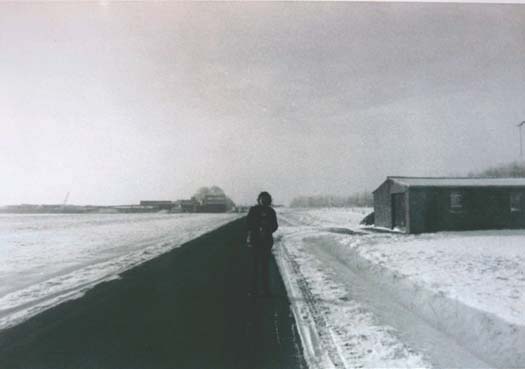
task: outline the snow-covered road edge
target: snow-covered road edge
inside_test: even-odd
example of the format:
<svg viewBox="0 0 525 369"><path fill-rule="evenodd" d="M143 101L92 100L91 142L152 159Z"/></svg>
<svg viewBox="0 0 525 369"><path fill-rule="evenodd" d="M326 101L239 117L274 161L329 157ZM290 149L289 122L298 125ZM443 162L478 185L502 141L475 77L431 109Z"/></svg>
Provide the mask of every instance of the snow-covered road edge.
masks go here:
<svg viewBox="0 0 525 369"><path fill-rule="evenodd" d="M93 263L72 272L56 276L23 289L0 297L0 331L24 322L30 318L67 301L81 298L90 290L101 283L119 279L122 273L148 261L158 257L195 239L203 236L242 218L243 214L231 214L226 218L215 219L207 224L199 224L177 237L166 235L156 239L148 239L140 244L142 248L115 258Z"/></svg>
<svg viewBox="0 0 525 369"><path fill-rule="evenodd" d="M455 299L449 298L443 294L436 294L402 275L383 266L376 264L362 256L359 252L349 247L343 247L334 237L312 237L311 240L317 244L322 244L323 250L331 253L350 268L356 272L366 276L372 282L383 287L395 300L419 316L431 325L454 338L458 343L477 356L495 367L525 367L525 327L505 321L493 314L467 306Z"/></svg>
<svg viewBox="0 0 525 369"><path fill-rule="evenodd" d="M299 281L296 277L298 272L297 267L293 265L293 261L287 254L286 246L281 243L277 242L273 249L274 256L286 289L288 297L291 302L291 308L300 337L303 348L304 357L309 369L335 369L336 367L328 355L323 349L320 344L321 338L314 322L315 322L307 302L304 292L299 285Z"/></svg>

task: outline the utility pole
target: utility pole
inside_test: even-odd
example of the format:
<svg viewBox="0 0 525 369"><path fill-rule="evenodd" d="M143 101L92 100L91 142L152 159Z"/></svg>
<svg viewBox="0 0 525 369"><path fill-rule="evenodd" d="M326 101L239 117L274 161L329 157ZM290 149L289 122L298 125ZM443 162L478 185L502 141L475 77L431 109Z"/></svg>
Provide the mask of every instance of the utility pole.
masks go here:
<svg viewBox="0 0 525 369"><path fill-rule="evenodd" d="M67 204L69 198L70 192L68 191L64 199L62 206L65 207Z"/></svg>
<svg viewBox="0 0 525 369"><path fill-rule="evenodd" d="M522 134L522 128L524 124L525 126L525 121L523 121L516 126L519 128L520 138L520 158L522 162L523 160L523 151Z"/></svg>

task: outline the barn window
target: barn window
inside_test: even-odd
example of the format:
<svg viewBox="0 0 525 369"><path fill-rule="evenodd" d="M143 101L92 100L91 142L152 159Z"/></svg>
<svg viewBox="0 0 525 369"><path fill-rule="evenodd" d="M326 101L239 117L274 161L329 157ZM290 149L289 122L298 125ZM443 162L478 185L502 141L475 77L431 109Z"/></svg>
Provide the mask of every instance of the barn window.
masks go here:
<svg viewBox="0 0 525 369"><path fill-rule="evenodd" d="M450 210L453 211L463 211L464 209L464 195L461 191L455 190L456 191L451 191L450 196Z"/></svg>
<svg viewBox="0 0 525 369"><path fill-rule="evenodd" d="M522 211L522 195L524 195L520 192L511 192L510 195L510 208L511 212L517 212Z"/></svg>

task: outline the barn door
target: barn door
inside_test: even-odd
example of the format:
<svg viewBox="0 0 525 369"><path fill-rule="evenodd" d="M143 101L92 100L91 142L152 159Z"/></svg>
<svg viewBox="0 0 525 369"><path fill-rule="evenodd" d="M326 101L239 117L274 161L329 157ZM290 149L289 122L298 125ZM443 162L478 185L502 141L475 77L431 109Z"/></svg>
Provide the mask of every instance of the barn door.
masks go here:
<svg viewBox="0 0 525 369"><path fill-rule="evenodd" d="M392 223L394 228L405 229L406 225L406 221L405 216L406 213L405 208L405 196L404 192L399 194L392 194L392 215L393 219Z"/></svg>

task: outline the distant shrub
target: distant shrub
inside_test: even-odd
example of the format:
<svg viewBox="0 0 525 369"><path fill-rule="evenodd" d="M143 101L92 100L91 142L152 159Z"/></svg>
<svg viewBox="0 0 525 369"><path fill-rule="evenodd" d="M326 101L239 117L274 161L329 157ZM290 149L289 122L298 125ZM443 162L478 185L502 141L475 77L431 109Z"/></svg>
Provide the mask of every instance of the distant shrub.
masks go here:
<svg viewBox="0 0 525 369"><path fill-rule="evenodd" d="M290 207L321 208L320 207L373 207L373 197L371 193L367 192L362 192L360 193L356 193L349 196L320 195L304 196L299 196L293 199L290 204Z"/></svg>
<svg viewBox="0 0 525 369"><path fill-rule="evenodd" d="M479 172L472 172L467 175L470 177L490 177L495 178L510 177L514 178L525 177L525 164L517 162L511 162L513 163L504 164L493 167L483 170Z"/></svg>

